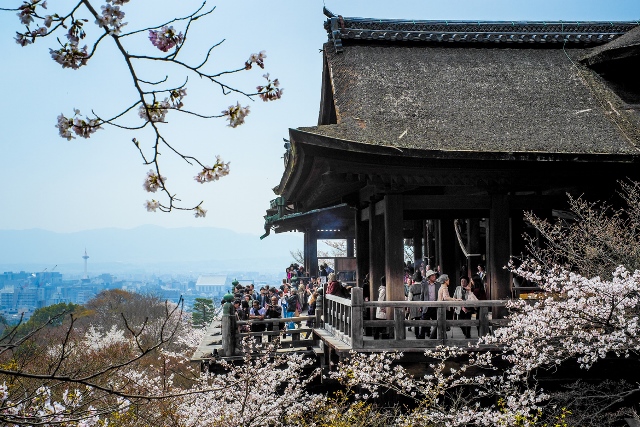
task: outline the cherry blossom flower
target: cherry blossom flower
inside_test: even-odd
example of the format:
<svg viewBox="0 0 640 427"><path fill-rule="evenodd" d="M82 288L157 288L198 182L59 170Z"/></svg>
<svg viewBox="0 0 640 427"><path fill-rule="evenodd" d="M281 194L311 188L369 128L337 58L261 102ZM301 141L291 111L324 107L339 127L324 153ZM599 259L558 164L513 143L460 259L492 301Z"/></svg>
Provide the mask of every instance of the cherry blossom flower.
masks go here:
<svg viewBox="0 0 640 427"><path fill-rule="evenodd" d="M152 44L162 51L167 52L174 47L183 43L184 39L183 32L177 33L172 26L164 26L158 30L149 30L149 38Z"/></svg>
<svg viewBox="0 0 640 427"><path fill-rule="evenodd" d="M106 29L109 34L119 35L121 32L121 28L128 24L121 22L125 15L124 12L120 11L120 6L106 5L101 6L102 12L102 17L96 18L96 23L100 27Z"/></svg>
<svg viewBox="0 0 640 427"><path fill-rule="evenodd" d="M88 138L99 129L102 129L100 121L97 119L90 119L86 116L84 120L79 117L80 111L74 108L74 117L68 118L61 114L57 118L58 122L56 126L59 131L59 135L65 139L70 140L75 138L70 131L72 131L77 135L84 138Z"/></svg>
<svg viewBox="0 0 640 427"><path fill-rule="evenodd" d="M41 0L31 0L31 2L25 1L23 3L19 8L19 11L17 15L20 19L21 23L28 26L33 21L33 16L36 12L36 7L38 4L45 9L47 8L46 1L39 4Z"/></svg>
<svg viewBox="0 0 640 427"><path fill-rule="evenodd" d="M159 189L164 188L164 183L168 178L157 175L153 170L149 170L146 178L143 184L143 188L148 192L155 192Z"/></svg>
<svg viewBox="0 0 640 427"><path fill-rule="evenodd" d="M29 44L33 43L33 39L28 36L27 34L19 33L17 31L16 35L17 34L15 38L17 44L19 44L23 47L27 46Z"/></svg>
<svg viewBox="0 0 640 427"><path fill-rule="evenodd" d="M174 108L181 109L184 105L182 99L187 95L186 90L186 88L182 87L184 88L175 89L170 92L170 98L169 98Z"/></svg>
<svg viewBox="0 0 640 427"><path fill-rule="evenodd" d="M199 206L198 206L194 209L195 213L194 214L195 218L199 218L200 217L204 218L206 216L207 210L203 209Z"/></svg>
<svg viewBox="0 0 640 427"><path fill-rule="evenodd" d="M88 60L87 46L85 45L82 49L78 49L78 45L73 43L67 43L57 50L49 49L49 50L52 57L55 61L62 65L63 68L68 68L77 69L84 65L86 65Z"/></svg>
<svg viewBox="0 0 640 427"><path fill-rule="evenodd" d="M29 44L34 43L37 37L42 37L46 35L48 31L46 27L39 27L34 30L28 32L22 33L16 32L16 38L15 36L16 43L24 47Z"/></svg>
<svg viewBox="0 0 640 427"><path fill-rule="evenodd" d="M80 40L85 38L86 34L84 30L84 22L88 22L86 19L80 20L73 20L71 25L66 35L67 38L71 44L76 45L78 44Z"/></svg>
<svg viewBox="0 0 640 427"><path fill-rule="evenodd" d="M265 50L261 51L257 54L256 53L252 53L249 58L245 63L245 69L248 70L252 68L252 64L254 63L259 66L259 67L264 69L264 60L267 56Z"/></svg>
<svg viewBox="0 0 640 427"><path fill-rule="evenodd" d="M279 89L279 81L280 80L276 79L271 82L269 72L263 76L268 82L266 86L257 86L258 95L264 102L277 100L281 98L284 89Z"/></svg>
<svg viewBox="0 0 640 427"><path fill-rule="evenodd" d="M159 207L159 202L154 199L150 200L152 201L147 200L145 203L145 207L148 212L156 212L156 211Z"/></svg>
<svg viewBox="0 0 640 427"><path fill-rule="evenodd" d="M171 106L166 98L165 100L161 101L157 101L150 105L141 105L138 112L140 118L150 121L155 122L164 122L166 115ZM150 115L150 118L147 114L147 108Z"/></svg>
<svg viewBox="0 0 640 427"><path fill-rule="evenodd" d="M223 114L228 117L229 122L228 126L234 128L240 125L244 124L245 118L250 112L248 107L250 106L242 107L238 101L235 106L231 106L226 110L222 111L222 115Z"/></svg>
<svg viewBox="0 0 640 427"><path fill-rule="evenodd" d="M216 156L216 164L212 167L205 166L201 172L193 178L198 182L201 183L216 181L220 178L228 175L230 171L229 166L230 162L224 163L220 156Z"/></svg>

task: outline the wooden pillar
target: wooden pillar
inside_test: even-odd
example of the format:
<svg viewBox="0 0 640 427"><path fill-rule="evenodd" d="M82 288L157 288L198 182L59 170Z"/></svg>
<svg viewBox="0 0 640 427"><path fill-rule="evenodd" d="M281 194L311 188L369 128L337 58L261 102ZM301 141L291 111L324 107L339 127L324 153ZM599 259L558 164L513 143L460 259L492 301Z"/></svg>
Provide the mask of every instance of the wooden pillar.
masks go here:
<svg viewBox="0 0 640 427"><path fill-rule="evenodd" d="M358 349L363 347L363 289L355 287L351 291L351 329L352 349Z"/></svg>
<svg viewBox="0 0 640 427"><path fill-rule="evenodd" d="M318 266L317 243L317 225L314 220L310 229L308 229L306 234L307 236L308 253L307 255L309 260L307 263L307 259L305 256L305 263L309 265L304 268L310 275L315 276L319 276Z"/></svg>
<svg viewBox="0 0 640 427"><path fill-rule="evenodd" d="M224 356L229 357L235 355L235 335L236 331L235 318L235 309L232 303L226 302L223 307L223 314L221 320L221 328L222 352Z"/></svg>
<svg viewBox="0 0 640 427"><path fill-rule="evenodd" d="M520 210L512 212L514 213L511 216L510 223L511 227L510 238L511 243L510 254L518 258L522 259L524 253L526 248L525 239L524 241L523 235L525 231L524 212Z"/></svg>
<svg viewBox="0 0 640 427"><path fill-rule="evenodd" d="M385 246L384 223L381 215L376 216L375 211L375 200L372 199L369 208L369 264L370 300L376 301L378 297L378 289L381 277L385 274L384 264L385 260ZM373 318L373 312L370 318Z"/></svg>
<svg viewBox="0 0 640 427"><path fill-rule="evenodd" d="M403 235L403 208L401 195L386 195L384 199L384 227L386 240L385 259L386 295L388 301L401 301L405 300L404 287L404 258ZM387 315L389 319L392 311L388 310Z"/></svg>
<svg viewBox="0 0 640 427"><path fill-rule="evenodd" d="M481 254L480 247L481 249L480 240L480 226L478 218L467 219L467 233L468 235L467 252L471 254ZM469 277L471 277L477 273L477 265L482 262L481 256L467 257L467 268Z"/></svg>
<svg viewBox="0 0 640 427"><path fill-rule="evenodd" d="M490 214L488 220L488 231L487 236L488 244L487 265L488 283L488 294L491 299L502 299L510 297L510 282L509 284L510 273L502 268L508 263L510 254L509 215L509 203L506 195L495 194L491 196L491 203Z"/></svg>
<svg viewBox="0 0 640 427"><path fill-rule="evenodd" d="M438 237L439 243L439 263L442 273L448 274L451 280L449 288L450 293L452 293L457 285L456 278L458 269L456 263L456 252L457 240L454 227L454 219L442 219L438 221L439 227Z"/></svg>
<svg viewBox="0 0 640 427"><path fill-rule="evenodd" d="M356 274L356 280L357 286L362 287L364 282L365 275L369 273L369 224L366 222L361 220L361 211L356 209L355 218L355 230L356 234L355 238ZM366 289L363 293L367 296L370 296L370 289Z"/></svg>
<svg viewBox="0 0 640 427"><path fill-rule="evenodd" d="M423 246L422 241L424 225L424 221L420 220L415 220L413 227L413 240L414 260L414 265L418 265L417 261L421 261L423 257Z"/></svg>

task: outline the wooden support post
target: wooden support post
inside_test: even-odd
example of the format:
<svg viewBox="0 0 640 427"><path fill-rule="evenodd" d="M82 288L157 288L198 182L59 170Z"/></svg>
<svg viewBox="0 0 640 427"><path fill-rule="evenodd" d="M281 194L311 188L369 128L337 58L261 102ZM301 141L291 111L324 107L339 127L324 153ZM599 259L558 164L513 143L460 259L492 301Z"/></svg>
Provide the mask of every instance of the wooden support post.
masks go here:
<svg viewBox="0 0 640 427"><path fill-rule="evenodd" d="M350 258L353 258L354 256L354 238L347 238L346 241L346 256Z"/></svg>
<svg viewBox="0 0 640 427"><path fill-rule="evenodd" d="M229 301L223 305L223 314L221 319L222 351L226 357L233 356L235 352L235 329L236 331L234 306Z"/></svg>
<svg viewBox="0 0 640 427"><path fill-rule="evenodd" d="M384 264L385 260L385 246L384 223L383 219L381 215L376 216L375 211L375 200L372 198L369 208L369 252L370 256L369 267L370 275L369 279L370 283L370 300L376 301L378 297L378 289L381 277L385 274ZM375 318L375 309L370 312L370 319Z"/></svg>
<svg viewBox="0 0 640 427"><path fill-rule="evenodd" d="M456 287L459 282L458 277L458 268L456 262L457 238L455 232L454 223L454 219L442 219L438 221L439 225L438 239L439 241L439 264L441 268L441 272L449 275L450 281L449 291L452 296Z"/></svg>
<svg viewBox="0 0 640 427"><path fill-rule="evenodd" d="M481 337L488 334L489 333L488 316L488 307L484 306L485 307L479 307L477 318L479 321L479 336Z"/></svg>
<svg viewBox="0 0 640 427"><path fill-rule="evenodd" d="M386 301L405 301L404 286L404 258L403 235L403 208L402 204L403 200L401 195L386 195L384 199L384 224L386 241L385 254ZM392 310L387 310L387 317L392 318Z"/></svg>
<svg viewBox="0 0 640 427"><path fill-rule="evenodd" d="M480 248L484 246L480 244L480 230L479 219L475 218L467 219L467 233L468 235L467 252L471 254L480 254ZM479 257L471 257L467 259L468 276L471 277L477 273L477 265L480 263L484 264L480 255Z"/></svg>
<svg viewBox="0 0 640 427"><path fill-rule="evenodd" d="M402 340L406 339L406 330L404 324L404 315L405 309L401 307L399 308L394 308L394 336L396 340Z"/></svg>
<svg viewBox="0 0 640 427"><path fill-rule="evenodd" d="M523 237L525 230L524 211L519 210L513 212L510 221L511 227L510 236L511 246L510 250L510 254L521 259L522 259L526 249L526 243Z"/></svg>
<svg viewBox="0 0 640 427"><path fill-rule="evenodd" d="M370 259L369 250L369 232L368 223L361 220L361 216L360 211L356 211L355 225L356 237L355 243L356 269L356 282L358 287L363 287L365 277L369 272L369 257ZM368 297L370 294L370 289L363 289L363 295Z"/></svg>
<svg viewBox="0 0 640 427"><path fill-rule="evenodd" d="M316 221L313 221L311 227L307 232L308 236L308 257L309 255L308 267L305 267L308 274L312 276L319 276L318 264L317 241L318 240L317 235L317 225Z"/></svg>
<svg viewBox="0 0 640 427"><path fill-rule="evenodd" d="M437 338L441 340L443 344L446 339L446 306L441 306L437 308Z"/></svg>
<svg viewBox="0 0 640 427"><path fill-rule="evenodd" d="M416 261L421 261L423 257L423 246L422 241L424 225L424 220L415 220L413 226L413 240L414 260L414 265L417 265Z"/></svg>
<svg viewBox="0 0 640 427"><path fill-rule="evenodd" d="M363 292L362 288L352 288L351 293L351 332L352 348L355 349L363 348Z"/></svg>
<svg viewBox="0 0 640 427"><path fill-rule="evenodd" d="M508 200L506 195L492 195L490 214L488 221L488 259L487 272L489 280L490 298L494 300L509 298L510 294L509 272L503 268L508 263L510 255L509 226L509 207Z"/></svg>

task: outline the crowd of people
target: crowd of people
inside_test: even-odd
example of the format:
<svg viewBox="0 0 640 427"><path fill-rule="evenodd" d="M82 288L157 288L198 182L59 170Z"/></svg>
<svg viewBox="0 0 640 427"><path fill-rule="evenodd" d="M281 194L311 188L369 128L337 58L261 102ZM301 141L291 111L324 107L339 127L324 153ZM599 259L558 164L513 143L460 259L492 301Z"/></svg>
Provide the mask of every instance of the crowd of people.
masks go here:
<svg viewBox="0 0 640 427"><path fill-rule="evenodd" d="M247 286L237 285L234 290L234 303L237 320L250 320L283 319L278 325L280 331L290 334L292 330L301 327L301 322L286 321L286 319L306 315L315 316L316 302L319 288L326 284L326 294L344 297L349 297L351 287L343 285L337 278L337 274L324 264L320 266L320 272L324 275L317 277L305 276L306 272L303 267L294 263L285 269L286 276L279 287L265 285L256 291L253 283ZM435 271L428 265L422 265L415 269L408 262L404 279L406 300L411 301L465 301L486 300L484 265L479 265L477 274L470 277L462 276L458 285L452 290L449 276L440 272L438 267ZM437 308L412 306L406 309L405 318L415 320L437 320ZM470 319L476 311L474 307L449 307L446 312L447 319ZM415 339L437 338L437 327L414 327ZM274 330L274 323L252 323L245 331L258 332ZM378 290L378 301L386 301L386 280L381 277ZM374 316L379 319L386 319L386 307L378 307ZM465 338L471 338L471 328L467 326L460 326ZM385 328L374 328L374 339L385 334ZM368 301L368 274L364 285L365 297ZM306 321L306 327L313 327L313 318Z"/></svg>
<svg viewBox="0 0 640 427"><path fill-rule="evenodd" d="M455 289L451 289L449 276L440 272L438 267L435 271L428 265L414 269L409 263L405 271L405 296L408 301L462 301L487 300L484 278L486 277L483 265L478 265L478 273L469 278L468 276L462 276L458 285ZM413 306L406 309L405 318L413 320L437 320L437 307L421 307ZM455 317L460 320L471 319L476 310L472 307L449 307L446 312L447 320ZM437 327L421 327L417 326L413 328L416 339L437 338ZM381 277L378 292L378 301L386 301L386 282L384 277ZM386 319L386 307L379 307L376 311L376 319ZM374 328L374 338L386 335L386 328ZM462 333L467 339L471 338L471 328L467 326L461 326Z"/></svg>
<svg viewBox="0 0 640 427"><path fill-rule="evenodd" d="M285 319L307 315L314 315L319 281L314 276L307 279L300 277L296 274L288 278L283 279L282 284L278 287L266 285L257 290L253 284L246 286L237 283L234 289L234 303L236 318L240 320L284 319L282 323L277 323L280 331L290 334L292 330L301 327L301 322L286 322ZM255 332L271 331L275 328L273 322L265 323L251 323L248 327L241 330L243 333L248 331ZM306 327L313 327L313 318L306 321Z"/></svg>

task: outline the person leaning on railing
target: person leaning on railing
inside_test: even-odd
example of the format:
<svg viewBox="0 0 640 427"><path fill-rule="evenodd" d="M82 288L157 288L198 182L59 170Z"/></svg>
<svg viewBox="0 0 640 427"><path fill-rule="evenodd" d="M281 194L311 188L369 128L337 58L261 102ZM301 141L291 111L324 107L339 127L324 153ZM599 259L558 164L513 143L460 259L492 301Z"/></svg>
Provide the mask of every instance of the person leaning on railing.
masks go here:
<svg viewBox="0 0 640 427"><path fill-rule="evenodd" d="M419 270L414 273L414 274L411 280L412 284L409 286L408 297L408 301L420 301L422 294L422 283L423 279L421 274ZM409 318L413 320L419 320L421 316L420 308L416 306L409 307ZM420 326L414 326L416 340L420 337Z"/></svg>
<svg viewBox="0 0 640 427"><path fill-rule="evenodd" d="M441 285L438 292L438 297L437 301L462 301L458 298L451 297L449 291L448 286L450 282L449 276L446 274L441 274L436 281ZM453 319L453 312L452 307L447 307L446 314L446 319ZM447 327L447 331L451 328Z"/></svg>
<svg viewBox="0 0 640 427"><path fill-rule="evenodd" d="M266 312L266 310L264 307L260 307L259 301L253 299L252 303L252 307L249 313L249 320L264 320ZM261 323L261 324L252 323L250 327L251 332L261 332L265 331L265 324ZM256 340L258 342L262 342L261 337L257 337Z"/></svg>
<svg viewBox="0 0 640 427"><path fill-rule="evenodd" d="M279 304L279 299L277 296L273 296L270 301L270 304L266 307L265 318L268 319L282 319L282 308ZM267 331L273 331L273 323L267 323ZM284 330L284 322L279 323L279 330L282 331Z"/></svg>
<svg viewBox="0 0 640 427"><path fill-rule="evenodd" d="M458 298L464 301L476 301L478 300L472 291L472 286L468 277L464 276L460 278L460 286L457 287L454 293L454 298ZM476 310L472 307L456 307L455 310L459 320L466 320L471 319L472 315ZM471 338L470 333L470 326L460 326L461 329L466 339Z"/></svg>

